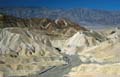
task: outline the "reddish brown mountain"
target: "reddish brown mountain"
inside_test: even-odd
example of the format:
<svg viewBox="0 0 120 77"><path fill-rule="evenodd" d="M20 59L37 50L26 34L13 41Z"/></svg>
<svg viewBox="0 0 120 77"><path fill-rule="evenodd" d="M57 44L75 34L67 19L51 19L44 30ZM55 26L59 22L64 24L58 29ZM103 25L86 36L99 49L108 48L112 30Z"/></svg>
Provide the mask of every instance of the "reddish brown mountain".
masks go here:
<svg viewBox="0 0 120 77"><path fill-rule="evenodd" d="M73 32L73 33L80 30L83 31L88 30L86 28L82 27L79 25L70 21L71 20L63 19L59 19L53 20L45 18L36 18L24 19L11 16L3 15L5 16L1 16L0 19L2 20L0 20L2 23L1 27L3 28L10 27L17 27L26 28L26 27L30 29L33 29L44 30L48 32L57 32L55 33L59 32L62 33L60 32L64 33L68 32L66 33Z"/></svg>

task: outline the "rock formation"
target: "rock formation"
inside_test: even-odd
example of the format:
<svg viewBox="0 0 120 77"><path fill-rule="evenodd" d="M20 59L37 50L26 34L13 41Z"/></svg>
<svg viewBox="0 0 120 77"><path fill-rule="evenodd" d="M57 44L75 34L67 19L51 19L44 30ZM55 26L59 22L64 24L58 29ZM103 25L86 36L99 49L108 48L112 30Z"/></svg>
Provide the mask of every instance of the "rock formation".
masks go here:
<svg viewBox="0 0 120 77"><path fill-rule="evenodd" d="M95 46L106 40L107 38L100 33L98 33L94 31L84 31L82 32L78 32L72 36L72 37L67 40L66 39L65 45L63 49L63 52L65 52L69 54L73 52L75 52L72 54L76 54L74 53L78 51L82 52L83 50L88 48L91 47Z"/></svg>
<svg viewBox="0 0 120 77"><path fill-rule="evenodd" d="M21 28L29 27L29 29L33 29L44 30L50 34L50 33L54 34L52 33L56 34L63 33L63 34L68 33L72 30L73 31L72 34L73 34L78 31L81 30L83 31L88 29L85 29L87 28L81 27L77 24L70 21L71 20L64 19L60 18L62 19L51 20L46 18L29 18L31 19L23 18L19 18L12 16L2 15L4 16L1 16L0 22L3 22L3 26L2 24L1 28L12 27L23 27Z"/></svg>
<svg viewBox="0 0 120 77"><path fill-rule="evenodd" d="M120 73L119 69L120 67L120 56L119 58L120 54L119 56L120 50L120 31L118 28L117 30L113 30L112 33L111 33L107 36L106 37L107 39L106 40L101 42L98 44L91 47L89 47L82 51L78 53L81 61L84 62L81 65L77 66L71 70L71 72L67 75L70 77L78 77L83 76L81 77L86 77L93 76L91 77L106 76L104 77L108 76L119 77Z"/></svg>
<svg viewBox="0 0 120 77"><path fill-rule="evenodd" d="M64 55L60 52L59 48L54 47L53 40L58 39L58 40L62 39L64 39L60 36L69 37L65 35L70 32L73 31L73 34L78 31L82 31L87 30L87 29L76 24L66 19L60 19L52 20L44 18L39 19L39 18L24 19L11 16L3 15L1 15L0 18L0 56L0 71L3 72L4 75L9 76L29 76L33 74L38 74L38 72L41 73L52 68L64 65L68 63L64 59ZM72 34L68 36L70 37Z"/></svg>
<svg viewBox="0 0 120 77"><path fill-rule="evenodd" d="M120 75L120 69L119 71L120 65L120 59L119 55L120 51L120 29L118 28L114 29L109 32L104 32L89 30L64 18L58 19L53 20L45 18L19 18L11 16L4 15L0 15L0 75L3 76L5 75L9 77L9 76L13 77L14 76L20 76L31 77L29 76L38 77L52 77L56 76L61 77L65 76L72 77L78 77L82 76L83 77L87 76L97 77L97 75L101 76L102 75Z"/></svg>
<svg viewBox="0 0 120 77"><path fill-rule="evenodd" d="M63 57L51 44L49 40L49 37L38 32L30 31L26 29L16 28L4 28L6 29L2 29L0 33L0 59L1 63L0 70L4 70L5 75L12 75L10 76L16 75L20 75L18 76L33 74L38 71L41 71L48 68L53 66L57 66L62 65L67 63L63 60Z"/></svg>

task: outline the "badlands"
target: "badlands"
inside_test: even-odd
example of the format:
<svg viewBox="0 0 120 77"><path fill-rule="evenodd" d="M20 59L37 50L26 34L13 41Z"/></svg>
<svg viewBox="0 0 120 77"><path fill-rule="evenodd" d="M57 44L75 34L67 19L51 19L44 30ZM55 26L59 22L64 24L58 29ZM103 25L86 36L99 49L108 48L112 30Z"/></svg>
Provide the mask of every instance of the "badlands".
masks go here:
<svg viewBox="0 0 120 77"><path fill-rule="evenodd" d="M95 30L95 31L88 28L85 28L67 19L60 19L52 20L44 18L40 19L38 18L34 19L24 19L11 16L4 15L0 15L0 77L53 77L98 77L102 76L104 77L108 76L119 77L120 73L120 42L120 29L118 28L108 29L104 31L100 30Z"/></svg>

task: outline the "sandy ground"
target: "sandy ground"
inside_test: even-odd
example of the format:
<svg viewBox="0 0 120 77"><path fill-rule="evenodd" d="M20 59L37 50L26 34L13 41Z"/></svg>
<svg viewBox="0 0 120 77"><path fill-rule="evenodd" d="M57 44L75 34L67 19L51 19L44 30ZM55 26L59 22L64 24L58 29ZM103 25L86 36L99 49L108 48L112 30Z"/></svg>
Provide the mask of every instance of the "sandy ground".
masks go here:
<svg viewBox="0 0 120 77"><path fill-rule="evenodd" d="M68 56L69 55L65 56L68 58L65 60L68 60L68 64L66 65L61 66L57 67L54 68L49 70L50 71L46 71L45 73L40 73L37 75L27 76L30 77L63 77L69 73L72 68L77 66L81 64L81 62L78 56L79 55L74 55Z"/></svg>

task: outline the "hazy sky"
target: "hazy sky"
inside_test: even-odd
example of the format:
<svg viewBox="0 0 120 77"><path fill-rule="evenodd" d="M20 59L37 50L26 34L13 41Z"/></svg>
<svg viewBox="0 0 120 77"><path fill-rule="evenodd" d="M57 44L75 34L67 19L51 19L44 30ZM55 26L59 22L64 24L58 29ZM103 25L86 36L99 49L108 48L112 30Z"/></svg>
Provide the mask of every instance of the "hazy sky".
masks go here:
<svg viewBox="0 0 120 77"><path fill-rule="evenodd" d="M71 8L95 8L100 9L115 10L120 10L120 0L0 0L0 7L43 7L58 8L66 8L64 9Z"/></svg>

